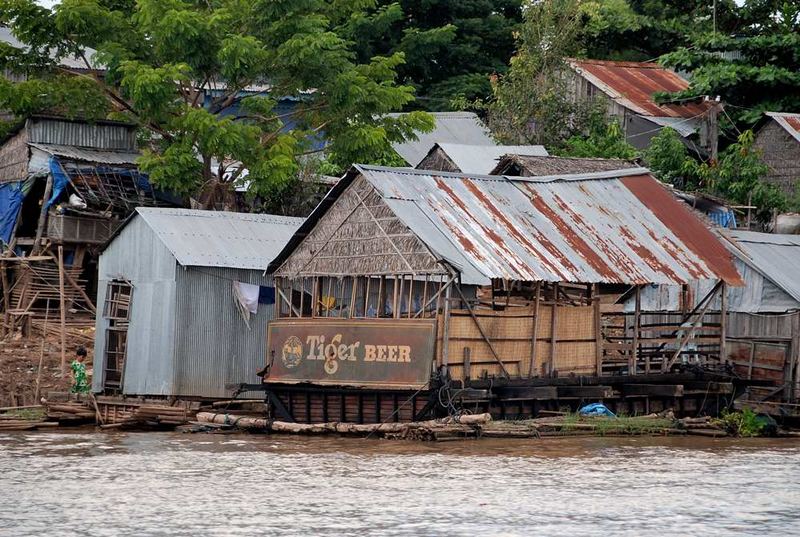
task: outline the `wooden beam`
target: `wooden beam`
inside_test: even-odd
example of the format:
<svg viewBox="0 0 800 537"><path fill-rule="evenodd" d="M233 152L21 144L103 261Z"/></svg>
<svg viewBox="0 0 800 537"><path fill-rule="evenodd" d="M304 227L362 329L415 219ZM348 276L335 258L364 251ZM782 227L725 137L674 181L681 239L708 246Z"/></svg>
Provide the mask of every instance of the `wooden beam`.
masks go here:
<svg viewBox="0 0 800 537"><path fill-rule="evenodd" d="M598 377L602 376L603 345L602 328L602 317L600 297L599 284L594 284L592 287L592 298L594 323L595 337L595 348L596 370L596 374Z"/></svg>
<svg viewBox="0 0 800 537"><path fill-rule="evenodd" d="M552 376L554 371L555 366L557 341L557 322L558 300L559 284L554 282L554 289L551 319L551 339L550 358L546 372L548 376Z"/></svg>
<svg viewBox="0 0 800 537"><path fill-rule="evenodd" d="M61 371L62 377L66 375L66 336L65 315L64 274L65 273L63 261L63 246L58 244L58 255L59 285L60 315L61 349Z"/></svg>
<svg viewBox="0 0 800 537"><path fill-rule="evenodd" d="M506 367L496 350L491 340L484 331L472 307L464 295L458 284L455 287L469 312L479 332L489 347L496 361L497 361L506 377L510 376Z"/></svg>
<svg viewBox="0 0 800 537"><path fill-rule="evenodd" d="M32 255L38 254L41 248L41 241L47 221L47 215L48 211L47 204L51 196L53 185L53 179L52 174L48 174L45 190L42 201L42 204L37 225L37 228L32 250Z"/></svg>
<svg viewBox="0 0 800 537"><path fill-rule="evenodd" d="M558 386L557 389L559 398L574 398L601 399L612 398L614 395L612 387L600 385L594 386L580 386L575 385L571 386Z"/></svg>
<svg viewBox="0 0 800 537"><path fill-rule="evenodd" d="M535 287L533 310L531 341L531 346L530 361L528 373L528 378L532 377L535 370L535 366L537 346L537 340L539 316L539 311L541 295L541 282L537 281Z"/></svg>
<svg viewBox="0 0 800 537"><path fill-rule="evenodd" d="M633 322L632 351L629 357L628 370L628 375L636 375L639 350L639 332L641 313L641 286L637 284L635 287L635 309Z"/></svg>
<svg viewBox="0 0 800 537"><path fill-rule="evenodd" d="M622 386L622 395L626 397L637 397L641 396L654 397L682 397L684 394L684 386L681 384L676 385L664 384L626 384Z"/></svg>
<svg viewBox="0 0 800 537"><path fill-rule="evenodd" d="M726 346L727 324L727 319L728 315L727 308L727 284L722 280L720 291L721 304L720 307L720 347L719 351L721 364L726 358Z"/></svg>

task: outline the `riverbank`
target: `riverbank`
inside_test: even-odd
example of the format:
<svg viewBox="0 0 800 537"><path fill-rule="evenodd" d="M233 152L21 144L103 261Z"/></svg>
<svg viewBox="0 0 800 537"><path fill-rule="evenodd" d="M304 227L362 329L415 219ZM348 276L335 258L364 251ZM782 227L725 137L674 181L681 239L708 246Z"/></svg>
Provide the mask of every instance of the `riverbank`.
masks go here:
<svg viewBox="0 0 800 537"><path fill-rule="evenodd" d="M638 436L748 437L765 436L800 437L800 432L779 428L772 418L758 415L749 410L725 412L719 419L707 416L677 418L671 410L640 416L597 416L543 410L541 417L515 420L494 420L490 414L465 414L418 422L386 422L375 424L360 424L344 422L333 422L309 424L271 420L252 412L256 403L245 403L251 412L215 407L195 408L177 402L174 406L143 403L137 406L125 406L111 423L108 419L108 407L91 395L80 396L72 395L62 400L45 401L44 405L0 409L0 431L30 431L82 425L95 425L99 431L118 430L175 430L186 433L228 433L241 432L276 435L375 437L394 440L433 441L437 442L470 439L506 439L587 436L609 437Z"/></svg>

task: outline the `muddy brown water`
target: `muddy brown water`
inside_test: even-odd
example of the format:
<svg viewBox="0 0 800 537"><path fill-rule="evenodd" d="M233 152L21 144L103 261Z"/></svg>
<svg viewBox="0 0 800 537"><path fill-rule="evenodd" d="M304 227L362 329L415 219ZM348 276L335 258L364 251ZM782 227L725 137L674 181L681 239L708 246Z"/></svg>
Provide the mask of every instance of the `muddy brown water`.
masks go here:
<svg viewBox="0 0 800 537"><path fill-rule="evenodd" d="M129 535L233 536L258 535L445 535L449 536L698 535L800 535L800 442L793 440L742 440L683 438L592 438L411 443L380 440L232 435L193 435L174 433L36 433L0 433L0 536L77 535L106 536Z"/></svg>

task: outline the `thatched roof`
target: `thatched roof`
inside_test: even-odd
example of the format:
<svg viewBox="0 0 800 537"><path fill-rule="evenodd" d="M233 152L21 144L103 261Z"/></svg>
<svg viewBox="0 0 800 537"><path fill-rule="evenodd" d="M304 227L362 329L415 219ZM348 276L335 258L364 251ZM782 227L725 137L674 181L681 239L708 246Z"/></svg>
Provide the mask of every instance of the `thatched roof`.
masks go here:
<svg viewBox="0 0 800 537"><path fill-rule="evenodd" d="M505 155L492 171L490 175L505 175L529 177L564 174L589 173L617 170L637 167L637 164L630 161L619 159L587 158L558 157L553 156Z"/></svg>

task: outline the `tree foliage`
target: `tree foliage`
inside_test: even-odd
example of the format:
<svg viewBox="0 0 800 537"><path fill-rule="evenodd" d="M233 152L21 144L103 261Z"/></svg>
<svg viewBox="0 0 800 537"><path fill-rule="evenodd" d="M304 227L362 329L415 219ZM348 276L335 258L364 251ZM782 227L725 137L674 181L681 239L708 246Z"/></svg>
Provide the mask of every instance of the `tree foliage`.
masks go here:
<svg viewBox="0 0 800 537"><path fill-rule="evenodd" d="M388 55L397 52L403 52L406 62L397 68L400 80L415 87L420 98L415 105L432 110L446 110L455 99L473 100L487 97L491 92L490 75L506 72L508 61L514 50L514 32L522 19L521 0L398 0L379 0L377 8L353 17L345 24L345 35L356 44L355 50L362 61L376 54Z"/></svg>
<svg viewBox="0 0 800 537"><path fill-rule="evenodd" d="M727 199L736 204L757 206L757 218L763 222L770 222L774 211L781 212L790 208L796 209L794 201L790 200L774 185L763 180L769 169L762 161L760 153L754 146L754 136L752 131L745 131L738 137L737 141L729 146L721 153L718 161L701 163L690 157L677 132L667 128L653 138L650 145L643 155L646 164L660 180L673 184L679 188L690 190L698 190Z"/></svg>
<svg viewBox="0 0 800 537"><path fill-rule="evenodd" d="M728 114L740 127L752 125L764 111L800 111L800 4L783 0L746 0L741 7L731 9L737 23L727 31L697 33L687 45L664 55L661 60L666 66L691 72L691 87L677 97L701 95L719 95L727 105Z"/></svg>
<svg viewBox="0 0 800 537"><path fill-rule="evenodd" d="M404 52L396 51L384 56L360 54L342 29L376 5L372 0L304 0L300 1L248 0L64 0L51 11L38 7L32 0L0 0L0 23L7 25L28 47L27 51L0 49L1 67L23 72L28 81L0 84L0 107L19 115L52 110L82 117L113 117L134 122L150 134L150 143L140 164L158 186L184 193L201 193L208 200L241 180L245 168L251 194L269 196L285 190L300 169L304 155L315 152L312 142L324 132L331 153L339 165L377 160L388 151L389 144L433 127L432 118L425 113L387 116L414 101L414 87L397 83L397 71L404 63ZM87 68L102 68L105 74L59 67L57 60L70 55L84 58ZM289 113L277 110L279 98L287 96L300 100ZM93 66L82 52L87 46L97 50Z"/></svg>

